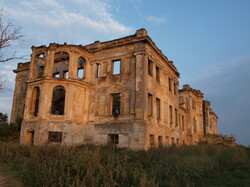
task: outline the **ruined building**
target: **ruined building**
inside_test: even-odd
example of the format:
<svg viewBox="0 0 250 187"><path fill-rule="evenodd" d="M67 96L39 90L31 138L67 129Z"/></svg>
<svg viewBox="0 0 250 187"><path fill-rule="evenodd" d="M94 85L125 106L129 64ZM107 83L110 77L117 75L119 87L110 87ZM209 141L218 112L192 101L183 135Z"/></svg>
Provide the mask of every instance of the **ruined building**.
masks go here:
<svg viewBox="0 0 250 187"><path fill-rule="evenodd" d="M184 85L182 89L178 89L178 79L180 75L173 63L157 47L148 35L146 29L140 29L133 35L105 42L98 41L84 46L52 43L48 46L32 47L31 61L26 63L19 63L16 71L16 83L12 110L11 121L22 118L20 143L24 144L33 144L37 145L50 144L64 144L69 145L92 144L99 145L114 144L118 147L127 147L133 149L147 149L151 147L165 146L169 145L196 144L207 134L217 134L217 116L210 107L210 102L203 99L203 93L192 88L188 85Z"/></svg>

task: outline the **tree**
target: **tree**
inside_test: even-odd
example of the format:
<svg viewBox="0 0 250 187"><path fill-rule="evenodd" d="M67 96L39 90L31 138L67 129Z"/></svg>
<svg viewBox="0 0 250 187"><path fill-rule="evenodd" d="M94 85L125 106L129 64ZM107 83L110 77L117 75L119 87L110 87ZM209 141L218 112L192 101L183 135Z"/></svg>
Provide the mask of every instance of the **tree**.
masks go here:
<svg viewBox="0 0 250 187"><path fill-rule="evenodd" d="M4 114L0 112L0 125L4 125L8 124L8 115L6 114Z"/></svg>
<svg viewBox="0 0 250 187"><path fill-rule="evenodd" d="M12 45L14 41L20 40L24 35L21 34L21 27L19 27L15 26L12 22L3 18L3 10L4 9L0 8L0 63L1 63L9 61L16 59L23 59L24 57L25 56L20 57L16 56L16 53L6 55L3 51L7 48L8 48ZM6 80L2 79L2 77L0 77L0 92L5 86Z"/></svg>
<svg viewBox="0 0 250 187"><path fill-rule="evenodd" d="M3 19L3 9L0 9L0 63L5 62L16 59L23 59L23 57L17 57L15 52L11 55L7 56L3 54L3 49L5 49L11 46L13 42L21 39L24 35L21 34L21 27L18 27L13 24L10 20Z"/></svg>

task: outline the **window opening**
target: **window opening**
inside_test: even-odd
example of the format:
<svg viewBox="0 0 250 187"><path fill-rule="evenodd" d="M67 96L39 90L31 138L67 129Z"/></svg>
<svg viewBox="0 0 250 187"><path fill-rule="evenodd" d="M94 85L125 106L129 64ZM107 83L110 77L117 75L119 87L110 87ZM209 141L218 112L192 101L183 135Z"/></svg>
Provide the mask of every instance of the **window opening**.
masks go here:
<svg viewBox="0 0 250 187"><path fill-rule="evenodd" d="M154 147L154 135L151 134L150 137L150 146L153 147Z"/></svg>
<svg viewBox="0 0 250 187"><path fill-rule="evenodd" d="M174 137L172 137L171 140L171 144L174 145L175 143Z"/></svg>
<svg viewBox="0 0 250 187"><path fill-rule="evenodd" d="M67 78L64 76L64 72L68 71L69 61L69 54L66 52L57 52L56 54L55 52L54 61L53 72L54 78Z"/></svg>
<svg viewBox="0 0 250 187"><path fill-rule="evenodd" d="M170 128L172 126L173 122L173 114L172 107L173 106L169 105L169 112L170 124Z"/></svg>
<svg viewBox="0 0 250 187"><path fill-rule="evenodd" d="M152 61L148 59L148 74L151 76L153 76L153 62Z"/></svg>
<svg viewBox="0 0 250 187"><path fill-rule="evenodd" d="M48 138L49 142L62 142L62 132L58 132L54 131L55 132L50 131L49 134Z"/></svg>
<svg viewBox="0 0 250 187"><path fill-rule="evenodd" d="M33 145L34 143L34 131L32 130L28 130L26 136L26 143L29 145Z"/></svg>
<svg viewBox="0 0 250 187"><path fill-rule="evenodd" d="M38 116L39 108L40 91L39 87L35 87L33 90L32 96L31 100L32 98L31 107L31 112L34 116Z"/></svg>
<svg viewBox="0 0 250 187"><path fill-rule="evenodd" d="M118 117L118 116L120 113L120 104L121 94L119 93L115 94L112 94L112 114L114 117Z"/></svg>
<svg viewBox="0 0 250 187"><path fill-rule="evenodd" d="M156 108L157 116L157 120L160 120L161 117L160 112L161 112L160 109L160 99L158 98L156 98Z"/></svg>
<svg viewBox="0 0 250 187"><path fill-rule="evenodd" d="M68 71L64 71L63 74L63 78L68 79Z"/></svg>
<svg viewBox="0 0 250 187"><path fill-rule="evenodd" d="M60 78L60 74L61 73L57 72L53 74L53 77L56 78Z"/></svg>
<svg viewBox="0 0 250 187"><path fill-rule="evenodd" d="M100 64L98 62L97 67L97 72L96 77L99 78L100 76Z"/></svg>
<svg viewBox="0 0 250 187"><path fill-rule="evenodd" d="M85 59L81 57L78 59L78 73L77 74L78 78L85 78L85 66L86 62L85 64Z"/></svg>
<svg viewBox="0 0 250 187"><path fill-rule="evenodd" d="M37 78L42 78L44 74L44 65L42 64L38 64L37 73Z"/></svg>
<svg viewBox="0 0 250 187"><path fill-rule="evenodd" d="M65 90L63 86L57 86L53 89L52 104L51 113L55 115L62 115L64 114L65 100Z"/></svg>
<svg viewBox="0 0 250 187"><path fill-rule="evenodd" d="M159 147L162 147L163 145L162 140L162 136L158 136L158 139Z"/></svg>
<svg viewBox="0 0 250 187"><path fill-rule="evenodd" d="M115 145L119 144L119 135L117 134L108 134L108 144L111 145Z"/></svg>
<svg viewBox="0 0 250 187"><path fill-rule="evenodd" d="M160 82L160 68L156 66L156 78L157 82Z"/></svg>
<svg viewBox="0 0 250 187"><path fill-rule="evenodd" d="M152 108L153 98L152 94L148 93L148 115L149 117L152 116Z"/></svg>
<svg viewBox="0 0 250 187"><path fill-rule="evenodd" d="M120 60L117 60L113 61L113 75L117 75L120 74L120 69L121 61Z"/></svg>
<svg viewBox="0 0 250 187"><path fill-rule="evenodd" d="M175 111L175 127L178 127L178 113L176 108Z"/></svg>

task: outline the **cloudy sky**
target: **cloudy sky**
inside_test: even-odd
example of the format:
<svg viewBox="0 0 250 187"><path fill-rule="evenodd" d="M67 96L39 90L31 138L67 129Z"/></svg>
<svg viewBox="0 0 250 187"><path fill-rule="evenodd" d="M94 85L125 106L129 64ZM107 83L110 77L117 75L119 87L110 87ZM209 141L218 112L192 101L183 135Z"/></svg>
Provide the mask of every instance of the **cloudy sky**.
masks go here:
<svg viewBox="0 0 250 187"><path fill-rule="evenodd" d="M97 40L105 41L133 34L137 29L146 28L150 37L169 59L173 61L181 74L180 81L181 86L187 83L205 93L205 99L212 101L212 107L219 117L219 133L236 136L238 144L250 145L250 73L250 0L188 0L73 0L0 0L0 5L4 10L4 17L11 20L14 24L22 27L22 32L25 36L23 40L12 44L12 48L7 50L5 54L15 52L19 55L27 55L27 61L31 52L30 46L47 45L52 42L61 43L79 44L86 45ZM0 64L0 76L6 80L8 87L0 93L0 112L10 114L13 92L15 76L11 71L17 67L17 61Z"/></svg>

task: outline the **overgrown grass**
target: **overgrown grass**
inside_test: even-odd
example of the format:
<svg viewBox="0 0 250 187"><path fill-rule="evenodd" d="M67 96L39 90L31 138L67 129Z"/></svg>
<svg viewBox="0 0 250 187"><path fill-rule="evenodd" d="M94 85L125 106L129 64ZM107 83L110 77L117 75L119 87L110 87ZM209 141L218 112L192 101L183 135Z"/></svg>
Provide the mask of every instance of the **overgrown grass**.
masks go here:
<svg viewBox="0 0 250 187"><path fill-rule="evenodd" d="M4 124L0 125L0 141L10 142L10 141L14 142L18 142L19 140L20 131L20 127L18 125L14 124Z"/></svg>
<svg viewBox="0 0 250 187"><path fill-rule="evenodd" d="M241 147L230 147L210 145L187 146L152 149L148 151L134 151L126 149L112 149L108 147L83 146L77 147L51 146L44 146L40 147L32 146L22 146L15 143L0 142L0 154L6 163L19 173L16 173L25 186L151 186L248 186L250 183L250 171L249 148Z"/></svg>

